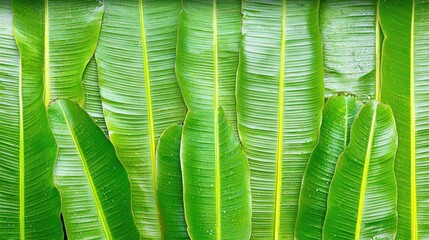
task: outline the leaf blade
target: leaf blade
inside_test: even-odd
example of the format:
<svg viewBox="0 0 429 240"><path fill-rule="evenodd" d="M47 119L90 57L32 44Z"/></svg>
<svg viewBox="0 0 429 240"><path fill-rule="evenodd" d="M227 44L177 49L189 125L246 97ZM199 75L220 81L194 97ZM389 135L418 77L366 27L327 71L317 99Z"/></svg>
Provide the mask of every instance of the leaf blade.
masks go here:
<svg viewBox="0 0 429 240"><path fill-rule="evenodd" d="M429 148L427 138L429 131L429 126L426 121L429 109L426 104L427 100L428 78L429 69L427 65L427 56L429 52L426 46L428 39L428 21L427 13L429 6L427 1L412 1L408 2L392 1L380 1L380 17L381 25L386 37L383 47L382 66L382 101L391 105L397 121L399 143L395 169L398 182L398 239L416 239L429 237L429 205L427 201L429 193L424 189L428 189L428 170L427 166L428 158L425 153Z"/></svg>
<svg viewBox="0 0 429 240"><path fill-rule="evenodd" d="M102 99L104 115L111 140L115 147L119 158L126 168L131 180L133 208L134 217L140 233L143 238L160 238L160 233L155 194L155 175L154 168L156 143L163 130L172 124L183 121L185 113L185 108L174 72L175 49L177 37L177 16L180 9L180 2L172 0L168 1L145 1L119 2L111 0L105 2L105 13L98 46L95 54L99 71L100 94ZM140 11L143 11L146 38L147 62L144 58L142 43L142 31ZM151 105L149 108L146 93L148 84L150 85L151 99ZM150 83L146 83L145 72L147 68L150 75ZM149 125L149 112L152 108L153 125ZM150 136L152 131L155 141Z"/></svg>
<svg viewBox="0 0 429 240"><path fill-rule="evenodd" d="M307 160L316 142L323 103L323 84L322 51L317 19L318 3L310 1L302 2L295 1L277 2L269 3L265 1L245 1L243 7L243 28L244 36L241 43L240 61L237 80L237 99L238 127L240 138L249 161L251 178L253 211L252 220L252 238L293 238L294 233L300 184ZM283 7L286 3L285 50L284 79L280 79L281 46ZM276 209L276 181L281 187L281 204L280 209ZM278 153L279 132L282 133L282 163L278 165ZM275 218L276 212L280 212L280 226L275 228ZM279 104L279 92L284 92L284 102ZM283 114L283 129L279 129L279 118ZM284 111L279 115L279 105L284 107ZM284 81L284 88L280 89L280 80ZM293 39L300 39L304 44L299 44ZM281 173L282 178L280 183L277 177Z"/></svg>
<svg viewBox="0 0 429 240"><path fill-rule="evenodd" d="M49 107L50 122L56 139L59 144L59 152L54 174L56 187L61 191L62 201L62 210L68 238L81 238L98 236L107 239L134 239L140 237L132 217L130 187L128 177L124 168L119 161L111 144L92 120L88 114L75 103L65 99L59 99Z"/></svg>
<svg viewBox="0 0 429 240"><path fill-rule="evenodd" d="M389 106L375 102L370 102L362 108L352 126L350 143L339 158L329 191L327 212L323 232L323 238L337 237L346 239L377 238L394 238L396 234L396 202L397 198L396 183L394 172L394 159L397 147L397 134L392 110Z"/></svg>
<svg viewBox="0 0 429 240"><path fill-rule="evenodd" d="M52 171L57 151L57 147L51 132L42 98L43 94L43 73L33 69L42 69L43 64L39 55L44 43L36 37L28 33L27 28L31 28L36 32L42 32L40 25L41 15L37 12L31 11L31 7L38 7L38 2L31 2L27 5L19 1L1 1L0 6L0 87L1 91L0 98L0 158L2 162L0 166L0 192L2 204L0 204L0 234L3 238L14 239L34 238L45 239L63 239L63 234L60 219L60 197L53 184Z"/></svg>
<svg viewBox="0 0 429 240"><path fill-rule="evenodd" d="M319 141L311 155L305 171L301 187L299 204L295 235L296 239L322 239L322 233L326 212L328 193L330 184L334 173L337 160L348 144L350 139L350 129L353 122L362 105L355 97L340 95L331 97L325 105L323 112Z"/></svg>

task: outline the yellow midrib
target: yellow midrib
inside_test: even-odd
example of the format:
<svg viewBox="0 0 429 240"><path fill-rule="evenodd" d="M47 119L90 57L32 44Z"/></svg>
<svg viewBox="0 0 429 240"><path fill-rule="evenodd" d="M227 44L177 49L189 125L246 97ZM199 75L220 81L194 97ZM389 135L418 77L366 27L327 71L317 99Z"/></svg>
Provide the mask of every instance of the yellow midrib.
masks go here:
<svg viewBox="0 0 429 240"><path fill-rule="evenodd" d="M346 96L345 98L345 117L344 134L344 150L347 146L348 134L348 101Z"/></svg>
<svg viewBox="0 0 429 240"><path fill-rule="evenodd" d="M45 0L44 5L45 9L44 14L44 44L44 101L46 108L49 104L51 95L50 90L50 58L49 54L50 50L49 41L49 11L48 0Z"/></svg>
<svg viewBox="0 0 429 240"><path fill-rule="evenodd" d="M376 18L375 25L376 23L375 36L375 57L376 69L375 77L376 81L375 90L375 97L377 101L380 101L381 97L381 75L380 77L381 71L380 67L381 69L380 55L381 51L380 46L380 31L379 10L379 0L377 0L376 5L377 3L376 10Z"/></svg>
<svg viewBox="0 0 429 240"><path fill-rule="evenodd" d="M280 225L281 196L282 183L282 179L283 141L283 134L284 94L284 81L285 59L285 52L286 18L286 0L283 0L282 4L282 15L281 38L281 50L280 63L279 86L278 111L278 118L277 139L276 162L276 174L275 197L275 209L274 232L274 239L279 239Z"/></svg>
<svg viewBox="0 0 429 240"><path fill-rule="evenodd" d="M152 168L153 186L154 192L156 192L156 186L155 182L156 176L156 152L154 126L151 93L150 79L149 64L147 51L146 34L145 29L144 16L142 0L139 0L139 7L140 21L141 31L142 47L144 62L144 72L146 96L147 107L148 121L150 148L150 155ZM155 197L156 200L156 194Z"/></svg>
<svg viewBox="0 0 429 240"><path fill-rule="evenodd" d="M411 172L410 177L411 191L411 239L414 240L418 239L417 213L416 173L416 154L415 117L415 91L414 86L415 82L414 67L414 7L415 3L414 0L412 2L411 30L410 45L410 149L410 168Z"/></svg>
<svg viewBox="0 0 429 240"><path fill-rule="evenodd" d="M215 198L216 204L216 239L221 240L221 209L220 192L221 194L220 185L220 157L219 155L220 151L219 146L218 111L219 104L218 103L218 60L217 37L217 5L216 0L213 0L213 10L212 14L213 20L212 18L213 24L213 47L214 69L214 123L215 145L215 184L216 200Z"/></svg>
<svg viewBox="0 0 429 240"><path fill-rule="evenodd" d="M72 137L72 139L78 151L79 156L90 186L91 192L94 198L95 204L99 215L101 220L101 223L107 239L113 239L112 235L108 226L108 224L106 218L104 214L102 205L98 196L97 191L95 186L89 169L86 160L76 136L73 129L71 127L67 117L66 116L65 112L60 102L58 102L58 105L60 109L66 124Z"/></svg>
<svg viewBox="0 0 429 240"><path fill-rule="evenodd" d="M22 77L22 62L20 57L19 64L19 121L19 177L19 201L20 207L19 205L20 227L20 239L25 239L25 171L24 138L24 127L23 108Z"/></svg>
<svg viewBox="0 0 429 240"><path fill-rule="evenodd" d="M377 104L374 104L373 110L374 112L372 117L372 121L371 125L370 134L366 151L364 166L361 184L359 202L358 210L357 215L357 219L355 229L355 240L359 240L360 238L361 230L361 226L363 214L363 211L365 195L367 184L368 172L369 168L369 164L371 156L371 152L373 143L375 127L376 119Z"/></svg>

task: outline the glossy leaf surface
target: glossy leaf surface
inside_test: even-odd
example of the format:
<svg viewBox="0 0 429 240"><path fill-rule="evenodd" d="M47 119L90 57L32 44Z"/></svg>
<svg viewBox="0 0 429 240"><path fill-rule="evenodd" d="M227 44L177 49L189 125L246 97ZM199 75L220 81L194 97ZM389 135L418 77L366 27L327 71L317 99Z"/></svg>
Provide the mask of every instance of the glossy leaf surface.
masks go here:
<svg viewBox="0 0 429 240"><path fill-rule="evenodd" d="M160 216L160 221L163 239L189 239L184 214L183 198L182 175L180 160L180 146L182 130L182 124L174 124L164 131L159 140L157 151L157 172L156 176L157 192L157 197Z"/></svg>
<svg viewBox="0 0 429 240"><path fill-rule="evenodd" d="M103 24L96 53L99 75L100 92L103 104L103 109L111 140L115 147L119 158L126 168L130 178L132 188L133 214L142 238L160 238L160 231L156 206L155 189L156 144L159 137L164 130L172 124L183 121L185 113L185 108L174 72L174 65L177 36L177 20L181 2L176 0L162 1L151 0L147 1L138 0L124 1L106 0Z"/></svg>
<svg viewBox="0 0 429 240"><path fill-rule="evenodd" d="M301 188L299 205L295 235L296 239L322 239L322 231L326 213L328 193L330 184L334 173L337 160L348 144L350 140L350 129L352 124L362 105L355 97L351 96L339 95L329 99L324 108L323 113L319 139L318 143L312 153L306 168Z"/></svg>
<svg viewBox="0 0 429 240"><path fill-rule="evenodd" d="M82 82L84 90L85 96L85 101L84 108L87 113L92 117L97 125L102 129L106 136L108 136L108 132L103 113L102 104L98 80L98 76L97 65L95 59L96 58L92 58L86 67L83 75Z"/></svg>
<svg viewBox="0 0 429 240"><path fill-rule="evenodd" d="M323 233L323 239L395 239L397 224L397 215L396 211L397 191L394 170L394 159L397 148L397 134L392 110L389 106L375 102L370 102L362 108L352 126L350 143L341 155L338 161L329 191L328 204Z"/></svg>
<svg viewBox="0 0 429 240"><path fill-rule="evenodd" d="M231 126L228 122L223 111L219 109L216 121L214 112L188 112L183 129L181 152L185 214L189 234L192 239L249 239L250 235L251 215L251 206L248 165L243 150L236 139ZM217 120L218 125L214 124Z"/></svg>
<svg viewBox="0 0 429 240"><path fill-rule="evenodd" d="M259 1L244 1L243 37L241 46L240 63L238 71L237 97L238 128L243 146L249 161L251 181L253 210L252 217L252 236L256 239L291 239L294 235L299 194L302 177L310 154L316 144L321 117L324 96L321 42L319 32L317 15L319 7L317 1Z"/></svg>
<svg viewBox="0 0 429 240"><path fill-rule="evenodd" d="M399 141L395 170L398 183L398 230L397 239L429 239L429 123L428 119L429 115L428 95L429 89L429 1L402 1L388 0L380 2L380 21L386 38L383 46L382 67L382 101L391 105L397 122Z"/></svg>
<svg viewBox="0 0 429 240"><path fill-rule="evenodd" d="M41 12L32 11L33 7L37 8L38 2L29 2L25 4L21 1L4 1L0 1L0 142L0 239L63 239L63 234L60 219L60 196L53 183L53 168L57 150L57 146L50 130L48 120L43 102L43 72L41 71L43 64L43 40L29 33L28 28L34 32L43 33L41 26Z"/></svg>
<svg viewBox="0 0 429 240"><path fill-rule="evenodd" d="M238 63L239 51L239 43L241 36L241 23L242 19L241 8L241 2L237 0L229 1L212 1L196 0L194 1L183 1L183 6L179 21L179 30L177 52L177 61L176 63L178 80L187 106L190 111L217 111L218 106L222 106L227 116L227 117L236 132L236 104L235 95L236 75Z"/></svg>
<svg viewBox="0 0 429 240"><path fill-rule="evenodd" d="M61 194L62 210L68 238L73 239L83 239L95 237L103 239L139 239L139 234L132 218L130 187L127 173L117 157L113 146L105 136L100 128L96 125L88 114L76 104L66 99L59 99L49 107L49 116L52 129L59 147L59 151L54 174L55 183Z"/></svg>
<svg viewBox="0 0 429 240"><path fill-rule="evenodd" d="M325 73L324 77L325 83L325 93L327 97L331 96L337 92L350 92L357 95L359 99L366 100L375 98L376 84L377 79L376 59L380 51L380 29L378 29L377 16L377 1L372 0L358 1L322 0L320 4L320 27L322 38L324 58L323 60Z"/></svg>

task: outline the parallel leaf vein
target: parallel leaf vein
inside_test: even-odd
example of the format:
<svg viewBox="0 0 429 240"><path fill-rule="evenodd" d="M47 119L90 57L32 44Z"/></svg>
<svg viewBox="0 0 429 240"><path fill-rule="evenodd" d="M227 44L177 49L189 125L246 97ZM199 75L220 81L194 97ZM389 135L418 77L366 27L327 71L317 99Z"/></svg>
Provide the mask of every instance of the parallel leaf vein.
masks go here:
<svg viewBox="0 0 429 240"><path fill-rule="evenodd" d="M90 171L87 164L87 161L83 152L82 151L81 147L76 135L75 134L74 130L72 129L64 110L60 102L59 103L58 105L60 109L66 124L72 137L74 143L78 151L80 159L90 186L91 192L94 198L95 204L99 215L101 220L101 223L107 239L113 239L112 235L105 216L101 202L97 193L97 189L96 188Z"/></svg>
<svg viewBox="0 0 429 240"><path fill-rule="evenodd" d="M416 137L415 133L416 129L415 108L415 88L414 59L414 15L415 1L413 0L412 3L411 28L410 45L410 149L410 168L411 172L410 177L411 191L411 239L413 240L418 239L417 214L417 210L416 175Z"/></svg>
<svg viewBox="0 0 429 240"><path fill-rule="evenodd" d="M278 110L278 115L277 138L276 163L276 174L275 197L275 208L274 231L274 239L279 239L280 225L281 198L282 180L282 171L283 149L283 129L284 107L284 81L285 59L285 51L286 29L286 0L283 0L282 11L281 39L280 69L279 78L279 87Z"/></svg>
<svg viewBox="0 0 429 240"><path fill-rule="evenodd" d="M146 96L147 107L148 121L150 148L151 161L153 178L153 185L155 191L156 187L155 181L156 177L156 162L155 153L156 149L155 138L154 127L153 114L151 94L150 78L149 65L146 36L144 17L144 13L142 0L139 0L139 7L140 21L141 31L142 47L144 62L144 72Z"/></svg>
<svg viewBox="0 0 429 240"><path fill-rule="evenodd" d="M48 0L45 0L44 3L44 34L44 101L46 108L49 104L51 96L50 87L50 59L49 32L49 7Z"/></svg>
<svg viewBox="0 0 429 240"><path fill-rule="evenodd" d="M374 112L372 117L372 121L371 125L370 134L368 141L366 152L362 177L358 207L357 218L355 229L355 240L359 240L360 238L361 231L361 227L363 215L365 195L367 185L367 181L370 161L373 143L375 129L376 119L376 114L377 104L374 104Z"/></svg>

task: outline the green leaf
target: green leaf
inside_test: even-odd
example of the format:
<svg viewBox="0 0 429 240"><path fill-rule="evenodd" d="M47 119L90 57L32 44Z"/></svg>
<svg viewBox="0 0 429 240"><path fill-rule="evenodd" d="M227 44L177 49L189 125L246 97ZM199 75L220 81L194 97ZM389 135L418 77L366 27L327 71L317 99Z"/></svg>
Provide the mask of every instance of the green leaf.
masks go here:
<svg viewBox="0 0 429 240"><path fill-rule="evenodd" d="M428 119L429 113L428 97L429 85L429 67L428 62L429 50L428 46L429 40L429 2L420 0L414 1L402 1L389 0L380 2L380 16L381 26L385 35L382 57L382 101L391 105L396 119L399 139L399 143L395 166L395 172L398 183L398 230L397 239L429 239L429 234L429 150L429 123Z"/></svg>
<svg viewBox="0 0 429 240"><path fill-rule="evenodd" d="M50 121L54 135L59 146L59 152L54 173L55 183L61 194L62 210L68 238L73 239L98 237L104 239L139 239L139 234L132 218L130 187L127 173L116 156L114 147L104 135L101 129L96 125L88 114L76 104L66 99L59 99L49 107L49 113Z"/></svg>
<svg viewBox="0 0 429 240"><path fill-rule="evenodd" d="M62 97L71 99L82 105L84 102L84 94L82 86L82 77L85 67L92 56L95 50L101 25L101 21L104 10L102 2L98 0L72 0L74 1L62 0L52 1L46 0L35 3L31 0L12 0L24 6L24 7L14 9L14 13L25 14L32 12L40 19L28 19L40 25L36 27L27 27L20 30L19 34L31 35L43 43L43 47L39 49L38 55L42 58L43 64L37 71L44 72L44 102L47 107L50 101Z"/></svg>
<svg viewBox="0 0 429 240"><path fill-rule="evenodd" d="M182 130L182 126L179 124L174 124L164 131L159 140L157 151L157 171L156 175L157 193L157 197L160 216L160 221L163 239L189 239L184 214L183 198L182 175L180 160L180 145Z"/></svg>
<svg viewBox="0 0 429 240"><path fill-rule="evenodd" d="M379 70L376 60L380 52L380 30L378 26L377 15L377 1L372 0L354 1L322 0L320 4L320 28L322 35L322 39L324 55L323 61L325 73L324 77L325 81L326 97L331 96L337 92L350 92L357 95L358 99L365 100L374 99L379 78L376 77Z"/></svg>
<svg viewBox="0 0 429 240"><path fill-rule="evenodd" d="M104 134L108 137L108 132L103 113L102 105L98 80L97 64L96 63L95 58L92 58L86 67L85 71L84 71L82 84L84 89L85 97L85 101L84 108L87 113L92 117L97 125L103 130Z"/></svg>
<svg viewBox="0 0 429 240"><path fill-rule="evenodd" d="M241 1L237 0L229 1L210 1L199 0L195 1L183 1L182 11L179 18L179 30L177 52L176 72L178 79L187 107L190 111L216 111L218 106L222 106L235 132L236 130L236 104L235 95L236 75L239 57L239 42L241 38L241 23L242 19L241 8Z"/></svg>
<svg viewBox="0 0 429 240"><path fill-rule="evenodd" d="M184 125L181 146L181 161L182 167L185 215L189 234L192 239L249 239L251 227L251 207L248 165L244 153L235 137L232 127L228 122L222 109L218 109L218 113L210 111L188 112Z"/></svg>
<svg viewBox="0 0 429 240"><path fill-rule="evenodd" d="M312 153L306 168L301 188L299 206L296 227L295 239L322 239L322 231L326 213L328 193L330 184L334 173L337 160L348 144L350 140L350 129L352 124L362 105L355 97L351 96L339 95L329 99L324 108L322 117L323 119L320 131L319 141Z"/></svg>
<svg viewBox="0 0 429 240"><path fill-rule="evenodd" d="M36 6L39 2L32 2L25 4L19 1L13 1L13 7L10 1L0 1L0 142L0 239L62 239L63 235L60 217L60 196L53 183L53 168L57 150L57 146L50 130L43 99L43 72L34 69L42 69L43 62L39 54L43 47L43 41L24 30L31 29L35 32L43 32L40 22L40 12L28 10ZM16 44L11 29L15 32Z"/></svg>
<svg viewBox="0 0 429 240"><path fill-rule="evenodd" d="M293 239L300 187L302 178L308 158L316 143L324 100L322 58L322 50L317 18L319 6L317 1L272 1L244 1L243 37L241 46L240 65L238 70L237 97L238 128L243 146L249 161L253 203L252 226L252 236L256 239Z"/></svg>
<svg viewBox="0 0 429 240"><path fill-rule="evenodd" d="M174 0L163 1L151 0L120 1L112 0L106 0L103 24L96 53L99 74L100 94L102 99L105 118L111 140L114 145L119 158L124 165L129 175L132 189L132 203L134 217L142 238L157 239L161 238L155 197L156 145L161 132L174 123L182 122L185 114L185 108L174 72L174 65L177 36L177 20L180 9L180 1Z"/></svg>
<svg viewBox="0 0 429 240"><path fill-rule="evenodd" d="M338 161L329 191L328 204L323 233L323 239L395 239L397 220L396 208L397 192L394 170L394 159L397 148L397 135L393 113L390 106L371 101L362 108L352 126L350 143L341 155Z"/></svg>

